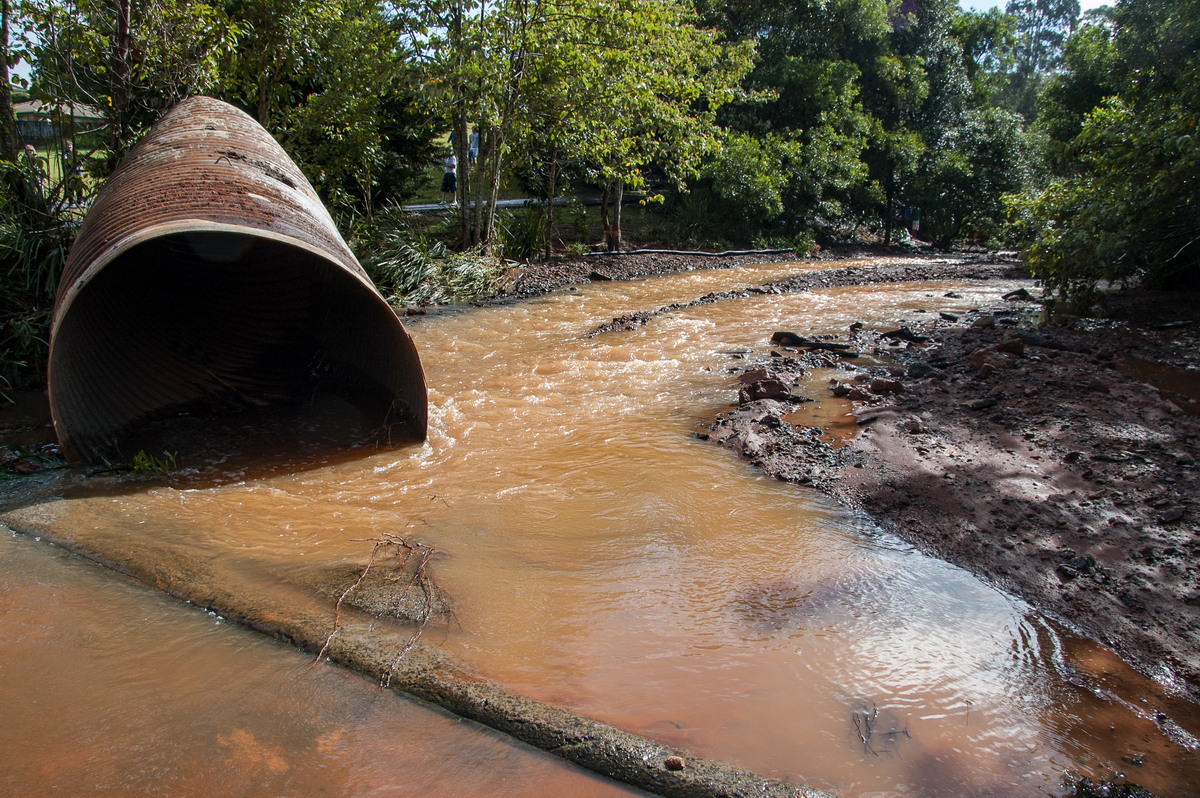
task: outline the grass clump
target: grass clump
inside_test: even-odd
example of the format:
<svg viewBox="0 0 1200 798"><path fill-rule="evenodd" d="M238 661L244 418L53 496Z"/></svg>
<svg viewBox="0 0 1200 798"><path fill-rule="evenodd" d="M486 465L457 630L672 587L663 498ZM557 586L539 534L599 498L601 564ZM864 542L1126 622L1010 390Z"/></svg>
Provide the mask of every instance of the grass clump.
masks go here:
<svg viewBox="0 0 1200 798"><path fill-rule="evenodd" d="M457 220L451 216L442 216L428 225L415 221L397 207L391 207L375 215L372 225L359 244L363 266L380 291L389 302L420 306L471 302L494 295L504 282L506 267L502 259L475 252L460 253L453 251L452 244L458 237Z"/></svg>

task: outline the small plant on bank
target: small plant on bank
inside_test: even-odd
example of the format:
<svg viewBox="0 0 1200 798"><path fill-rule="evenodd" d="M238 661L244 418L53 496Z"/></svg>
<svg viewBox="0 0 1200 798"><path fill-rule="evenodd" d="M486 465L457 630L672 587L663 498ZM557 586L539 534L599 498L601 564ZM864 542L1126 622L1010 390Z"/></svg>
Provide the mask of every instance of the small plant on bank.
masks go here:
<svg viewBox="0 0 1200 798"><path fill-rule="evenodd" d="M162 474L176 470L177 466L176 459L177 453L164 451L161 458L141 450L133 458L129 467L130 473L137 475Z"/></svg>
<svg viewBox="0 0 1200 798"><path fill-rule="evenodd" d="M66 468L67 464L57 444L45 444L33 450L18 446L0 446L0 479L12 479L47 470Z"/></svg>
<svg viewBox="0 0 1200 798"><path fill-rule="evenodd" d="M518 210L501 212L497 217L501 252L505 258L525 261L541 257L546 248L546 212L544 206L537 204L530 204Z"/></svg>

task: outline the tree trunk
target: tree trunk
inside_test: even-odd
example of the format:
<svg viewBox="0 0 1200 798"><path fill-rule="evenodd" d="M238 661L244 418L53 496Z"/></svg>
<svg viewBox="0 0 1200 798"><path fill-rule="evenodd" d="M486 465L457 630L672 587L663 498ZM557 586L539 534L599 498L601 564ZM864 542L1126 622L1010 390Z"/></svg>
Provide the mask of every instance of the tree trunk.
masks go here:
<svg viewBox="0 0 1200 798"><path fill-rule="evenodd" d="M462 76L465 57L465 44L463 34L464 5L460 0L454 4L452 24L450 30L450 46L455 55L455 78L454 93L460 100L452 114L452 151L457 163L454 201L458 203L458 216L460 224L459 251L467 251L472 246L473 232L471 228L470 198L471 179L470 170L467 163L468 131L466 105L466 87Z"/></svg>
<svg viewBox="0 0 1200 798"><path fill-rule="evenodd" d="M495 221L496 207L501 179L501 170L502 162L501 151L503 144L503 137L497 133L493 138L489 161L489 182L483 224L480 231L480 244L489 252L493 251L495 235Z"/></svg>
<svg viewBox="0 0 1200 798"><path fill-rule="evenodd" d="M6 55L0 59L0 160L17 161L20 149L20 142L17 135L8 61L10 28L10 0L2 0L0 19L0 52Z"/></svg>
<svg viewBox="0 0 1200 798"><path fill-rule="evenodd" d="M607 250L611 252L619 252L623 248L621 226L624 182L618 179L615 184L613 192L614 207L611 227L606 228L606 242Z"/></svg>
<svg viewBox="0 0 1200 798"><path fill-rule="evenodd" d="M559 173L559 162L558 149L556 145L552 145L547 166L548 170L544 200L546 217L545 224L545 239L543 247L543 256L548 259L552 253L554 225L554 202L557 192L557 180Z"/></svg>
<svg viewBox="0 0 1200 798"><path fill-rule="evenodd" d="M609 204L611 197L611 183L605 180L600 207L600 217L602 225L602 229L606 242L608 237L608 232L610 229Z"/></svg>
<svg viewBox="0 0 1200 798"><path fill-rule="evenodd" d="M894 201L894 188L892 180L890 178L886 184L885 193L886 197L885 208L885 235L884 242L885 246L890 246L892 242Z"/></svg>
<svg viewBox="0 0 1200 798"><path fill-rule="evenodd" d="M110 57L109 90L112 103L110 126L110 166L114 167L128 141L130 125L132 40L131 25L131 0L116 0L116 29Z"/></svg>
<svg viewBox="0 0 1200 798"><path fill-rule="evenodd" d="M457 170L455 199L459 204L458 212L461 230L460 237L460 249L464 251L470 247L471 233L469 229L470 213L470 169L467 162L468 136L468 127L465 109L455 112L453 127L455 140L453 149L457 164Z"/></svg>
<svg viewBox="0 0 1200 798"><path fill-rule="evenodd" d="M486 200L491 184L489 166L491 162L490 154L493 148L491 131L480 130L480 147L476 163L474 178L472 185L474 195L473 200L474 206L471 210L470 224L471 232L470 247L477 247L483 242L483 231L486 207Z"/></svg>
<svg viewBox="0 0 1200 798"><path fill-rule="evenodd" d="M260 125L269 130L271 129L271 123L270 118L272 106L271 99L273 92L273 81L270 70L259 79L256 117Z"/></svg>
<svg viewBox="0 0 1200 798"><path fill-rule="evenodd" d="M270 119L273 108L274 84L275 79L273 70L269 65L259 77L257 88L256 121L270 132L273 128ZM263 32L263 52L270 53L274 48L274 38L275 26L273 18L268 17L264 22L259 22Z"/></svg>

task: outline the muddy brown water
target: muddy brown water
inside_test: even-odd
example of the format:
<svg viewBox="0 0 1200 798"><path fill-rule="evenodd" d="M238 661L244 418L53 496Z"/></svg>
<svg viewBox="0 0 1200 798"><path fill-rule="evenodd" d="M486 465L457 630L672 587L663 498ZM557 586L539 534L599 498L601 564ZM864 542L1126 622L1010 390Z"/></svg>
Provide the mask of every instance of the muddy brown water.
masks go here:
<svg viewBox="0 0 1200 798"><path fill-rule="evenodd" d="M666 314L638 330L582 337L612 317L825 266L805 262L686 273L633 282L595 284L520 303L431 316L409 325L429 376L431 424L428 442L294 469L225 469L217 485L188 479L113 495L80 495L36 508L56 529L107 529L152 536L216 562L282 576L364 564L381 532L399 533L435 548L434 576L455 601L457 624L426 630L425 638L512 690L704 755L848 796L1057 796L1067 769L1102 778L1121 772L1163 796L1189 795L1200 774L1200 756L1168 739L1154 723L1161 708L1181 727L1200 734L1198 715L1111 655L960 569L923 555L814 491L769 480L694 432L737 396L730 368L770 351L769 335L780 328L808 335L844 331L854 320L876 326L911 324L991 303L1015 284L923 283L758 296ZM0 705L4 706L0 792L37 795L68 778L84 792L273 795L612 795L628 791L422 705L397 700L361 679L221 622L21 536L0 545ZM792 420L845 430L848 407L823 397Z"/></svg>

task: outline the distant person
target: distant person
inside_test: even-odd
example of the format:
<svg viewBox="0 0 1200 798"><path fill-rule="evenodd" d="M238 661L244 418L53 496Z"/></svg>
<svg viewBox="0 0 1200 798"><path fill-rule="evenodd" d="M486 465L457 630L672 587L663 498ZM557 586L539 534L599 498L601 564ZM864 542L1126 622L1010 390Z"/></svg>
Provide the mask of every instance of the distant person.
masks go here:
<svg viewBox="0 0 1200 798"><path fill-rule="evenodd" d="M457 178L456 170L457 162L456 156L452 154L443 161L444 171L441 187L442 199L441 203L444 205L449 204L456 204Z"/></svg>
<svg viewBox="0 0 1200 798"><path fill-rule="evenodd" d="M473 167L479 153L480 135L477 128L474 129L469 138L467 155L468 159L468 166Z"/></svg>
<svg viewBox="0 0 1200 798"><path fill-rule="evenodd" d="M64 144L61 162L62 168L62 181L64 196L67 203L71 203L82 196L82 180L83 174L82 165L71 140L67 140Z"/></svg>
<svg viewBox="0 0 1200 798"><path fill-rule="evenodd" d="M24 165L32 175L39 190L43 190L46 176L46 171L43 165L42 159L39 157L35 148L31 143L24 146L23 157Z"/></svg>

